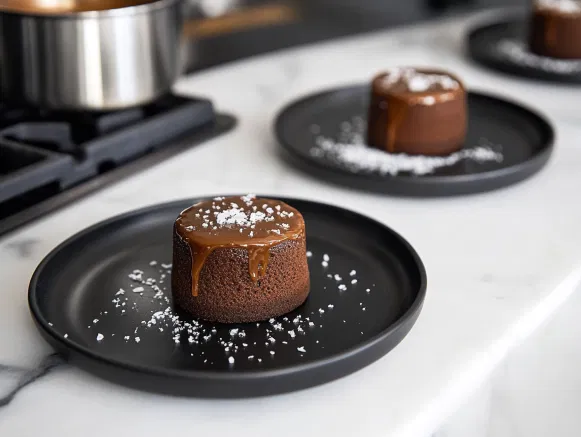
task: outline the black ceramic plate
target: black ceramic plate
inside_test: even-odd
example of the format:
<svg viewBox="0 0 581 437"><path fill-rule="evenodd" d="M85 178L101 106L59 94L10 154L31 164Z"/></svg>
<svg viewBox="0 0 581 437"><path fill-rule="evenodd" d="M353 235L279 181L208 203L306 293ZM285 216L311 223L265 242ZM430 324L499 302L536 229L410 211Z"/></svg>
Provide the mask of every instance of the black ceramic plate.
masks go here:
<svg viewBox="0 0 581 437"><path fill-rule="evenodd" d="M323 137L330 139L332 143L343 142L351 143L357 134L365 136L366 118L369 88L361 85L334 89L303 98L285 107L277 117L275 124L276 135L284 151L283 156L299 168L321 179L358 189L405 196L448 196L489 191L522 181L540 170L548 160L552 150L554 131L545 119L534 112L519 105L491 96L470 92L468 96L469 123L464 153L473 153L486 147L488 159L484 161L473 159L455 159L460 155L448 156L447 163L452 159L457 162L436 168L433 172L420 174L418 169L426 165L434 166L439 158L416 157L417 162L413 165L414 172L401 170L401 164L397 164L399 171L392 173L381 172L376 168L353 168L349 157L354 155L347 152L348 161L323 151L318 145ZM367 148L352 149L352 153L362 149L367 157L366 161L373 166L382 161L403 158ZM369 158L368 151L375 154ZM404 157L408 166L410 160Z"/></svg>
<svg viewBox="0 0 581 437"><path fill-rule="evenodd" d="M521 18L480 25L469 32L467 40L467 47L469 56L478 63L491 69L525 78L568 84L581 84L581 60L563 60L539 56L530 52L527 43L527 22Z"/></svg>
<svg viewBox="0 0 581 437"><path fill-rule="evenodd" d="M100 223L68 239L45 258L35 272L29 288L29 305L40 332L49 343L79 365L107 379L141 389L172 394L211 397L246 397L290 391L320 384L351 373L375 361L397 345L410 330L418 316L425 296L426 276L422 263L412 247L391 229L366 217L340 208L302 200L282 199L302 212L306 222L312 290L305 304L287 316L257 324L224 325L196 322L172 309L170 283L173 223L178 213L196 201L181 201L143 209ZM323 265L328 256L328 267Z"/></svg>

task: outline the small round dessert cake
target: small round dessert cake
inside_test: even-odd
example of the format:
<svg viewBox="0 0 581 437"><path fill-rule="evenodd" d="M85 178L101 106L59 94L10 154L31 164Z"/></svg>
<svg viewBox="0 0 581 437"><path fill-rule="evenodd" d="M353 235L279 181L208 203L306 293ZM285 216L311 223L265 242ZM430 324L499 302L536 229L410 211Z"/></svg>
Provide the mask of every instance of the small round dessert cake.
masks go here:
<svg viewBox="0 0 581 437"><path fill-rule="evenodd" d="M566 59L581 59L581 0L534 0L529 35L529 45L532 52L541 56Z"/></svg>
<svg viewBox="0 0 581 437"><path fill-rule="evenodd" d="M194 316L209 321L227 323L258 322L293 311L307 299L310 283L306 252L305 222L299 211L280 201L256 198L250 195L239 197L220 197L199 203L183 211L174 223L172 282L172 295L177 305Z"/></svg>
<svg viewBox="0 0 581 437"><path fill-rule="evenodd" d="M368 118L368 128L367 137L369 145L393 153L429 155L446 155L457 151L463 147L467 126L467 110L466 93L464 87L458 78L446 72L435 70L408 68L398 68L376 76L372 81Z"/></svg>

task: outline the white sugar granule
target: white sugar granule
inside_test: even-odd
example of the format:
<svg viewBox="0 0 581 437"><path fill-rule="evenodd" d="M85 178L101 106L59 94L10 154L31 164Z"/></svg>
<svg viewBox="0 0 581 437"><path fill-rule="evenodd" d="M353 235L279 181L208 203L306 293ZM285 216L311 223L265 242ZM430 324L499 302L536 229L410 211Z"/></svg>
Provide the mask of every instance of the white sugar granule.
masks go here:
<svg viewBox="0 0 581 437"><path fill-rule="evenodd" d="M142 275L143 275L143 271L137 270L135 270L130 274L127 276L134 281L139 282L140 282L143 280Z"/></svg>
<svg viewBox="0 0 581 437"><path fill-rule="evenodd" d="M479 146L464 149L446 156L433 156L398 154L392 154L369 147L362 143L341 143L325 137L317 137L315 146L310 150L310 154L315 158L331 160L353 173L377 173L381 175L390 175L394 176L401 172L406 172L416 175L424 175L432 173L439 168L451 166L463 160L472 160L480 163L493 161L502 162L503 154L492 149L487 141L482 139Z"/></svg>
<svg viewBox="0 0 581 437"><path fill-rule="evenodd" d="M312 256L312 252L311 251L307 251L306 254L307 257L311 257Z"/></svg>
<svg viewBox="0 0 581 437"><path fill-rule="evenodd" d="M559 59L541 56L529 51L528 46L522 41L506 39L498 42L496 49L498 55L520 65L559 74L572 74L581 72L581 60L567 59Z"/></svg>
<svg viewBox="0 0 581 437"><path fill-rule="evenodd" d="M347 290L347 289L346 285L342 284L341 283L338 287L339 290L343 291Z"/></svg>
<svg viewBox="0 0 581 437"><path fill-rule="evenodd" d="M356 274L356 270L352 270L350 273L350 276L355 276Z"/></svg>
<svg viewBox="0 0 581 437"><path fill-rule="evenodd" d="M351 284L356 284L358 282L357 279L353 279L351 282Z"/></svg>
<svg viewBox="0 0 581 437"><path fill-rule="evenodd" d="M104 335L100 333L99 333L96 338L98 342L99 341L102 341L104 339Z"/></svg>
<svg viewBox="0 0 581 437"><path fill-rule="evenodd" d="M229 364L234 364L235 360L234 357L230 356L228 359Z"/></svg>
<svg viewBox="0 0 581 437"><path fill-rule="evenodd" d="M144 288L142 287L137 287L132 290L135 293L140 293L144 291Z"/></svg>
<svg viewBox="0 0 581 437"><path fill-rule="evenodd" d="M134 339L136 343L139 343L141 341L140 337L135 337Z"/></svg>
<svg viewBox="0 0 581 437"><path fill-rule="evenodd" d="M382 83L389 86L401 81L405 84L409 91L416 92L424 92L430 89L432 86L437 85L446 90L455 90L460 86L458 82L448 75L440 74L433 74L420 72L413 68L395 68L388 71L386 76L382 79Z"/></svg>
<svg viewBox="0 0 581 437"><path fill-rule="evenodd" d="M326 261L322 261L321 265L324 267L328 267L328 262Z"/></svg>
<svg viewBox="0 0 581 437"><path fill-rule="evenodd" d="M305 348L301 346L302 347L297 347L297 350L300 352L304 353L306 352Z"/></svg>
<svg viewBox="0 0 581 437"><path fill-rule="evenodd" d="M327 261L326 262L330 261L330 258L328 254L323 254L323 261Z"/></svg>

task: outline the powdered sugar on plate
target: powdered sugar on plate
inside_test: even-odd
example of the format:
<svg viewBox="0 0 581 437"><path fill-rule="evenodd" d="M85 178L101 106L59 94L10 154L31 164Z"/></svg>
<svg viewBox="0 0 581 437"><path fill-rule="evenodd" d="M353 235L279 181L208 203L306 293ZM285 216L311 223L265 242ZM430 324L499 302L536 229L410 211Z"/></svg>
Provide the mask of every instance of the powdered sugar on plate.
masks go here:
<svg viewBox="0 0 581 437"><path fill-rule="evenodd" d="M502 162L503 156L499 146L495 146L485 139L481 138L478 145L462 149L458 152L445 156L432 156L397 154L392 154L372 148L365 144L364 137L366 122L362 117L356 116L349 121L341 123L339 136L337 141L321 135L316 137L315 145L310 151L310 155L317 159L329 160L349 171L355 173L372 173L395 176L402 172L414 175L425 175L430 174L443 167L448 167L464 160L471 160L479 163L490 162Z"/></svg>
<svg viewBox="0 0 581 437"><path fill-rule="evenodd" d="M530 51L526 43L522 41L511 39L504 39L499 41L496 50L499 56L509 61L522 66L539 69L550 73L569 74L581 73L581 60L558 59L554 58L540 56Z"/></svg>
<svg viewBox="0 0 581 437"><path fill-rule="evenodd" d="M259 323L228 325L215 324L191 318L175 311L172 304L168 278L164 284L162 279L171 275L171 264L153 263L146 261L128 270L123 283L117 283L107 291L109 304L102 308L97 308L87 321L89 333L95 343L114 347L139 348L149 348L168 342L171 347L192 358L200 366L220 365L225 369L234 370L239 367L262 366L273 361L288 360L293 353L298 361L308 359L320 349L325 349L325 341L319 342L321 329L326 323L333 324L346 318L342 311L349 300L350 293L357 293L357 300L366 301L370 294L364 289L374 285L365 283L364 277L359 278L363 267L342 269L335 272L335 264L344 265L339 259L333 262L333 256L321 250L316 253L312 251L309 260L313 274L321 274L326 284L317 300L323 298L308 312L283 316ZM119 293L121 287L126 290L141 289L139 293ZM326 260L330 267L324 270L320 265L321 260ZM362 316L361 308L352 309ZM358 279L363 285L351 285ZM356 321L358 330L364 328Z"/></svg>
<svg viewBox="0 0 581 437"><path fill-rule="evenodd" d="M213 348L217 345L224 351L223 358L231 368L236 367L237 359L250 360L260 364L263 358L276 359L274 348L286 347L297 350L296 342L306 335L311 335L323 321L314 324L311 317L297 315L292 318L285 316L256 324L258 330L253 331L252 338L257 340L257 333L263 336L262 342L268 350L255 349L257 342L249 343L246 330L251 328L247 325L225 326L183 317L174 311L171 302L171 295L168 291L168 286L161 285L164 278L171 274L171 264L161 264L160 270L155 263L138 270L130 270L127 276L135 293L119 293L119 288L112 289L110 295L112 310L98 312L99 316L92 319L93 323L88 325L89 330L110 317L122 317L126 320L131 320L129 327L120 328L118 333L97 332L95 338L98 343L117 339L127 345L132 344L136 347L148 347L148 340L163 335L177 347L191 348L191 356L204 354L206 346ZM211 365L216 363L204 359L204 364ZM125 318L130 311L131 317ZM306 353L302 352L301 357Z"/></svg>

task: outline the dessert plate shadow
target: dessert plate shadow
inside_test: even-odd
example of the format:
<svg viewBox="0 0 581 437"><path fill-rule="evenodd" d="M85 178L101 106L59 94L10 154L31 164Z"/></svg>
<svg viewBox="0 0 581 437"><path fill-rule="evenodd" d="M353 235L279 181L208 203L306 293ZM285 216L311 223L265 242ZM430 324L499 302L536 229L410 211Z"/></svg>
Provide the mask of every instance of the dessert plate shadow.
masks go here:
<svg viewBox="0 0 581 437"><path fill-rule="evenodd" d="M468 32L466 44L468 56L477 63L492 70L529 79L556 83L581 85L581 60L556 59L536 55L528 50L527 37L527 31L528 25L524 17L519 18L504 19L478 25Z"/></svg>
<svg viewBox="0 0 581 437"><path fill-rule="evenodd" d="M75 364L110 381L143 390L180 395L207 397L250 397L291 391L321 384L345 376L377 360L397 345L412 328L420 312L426 294L426 274L422 262L412 247L394 231L382 224L359 214L333 206L298 199L280 199L301 211L306 223L311 289L307 302L288 315L260 323L225 325L195 321L173 308L170 288L173 224L179 213L200 199L157 205L125 214L95 225L68 239L50 253L36 269L29 287L29 307L42 337Z"/></svg>
<svg viewBox="0 0 581 437"><path fill-rule="evenodd" d="M472 92L468 92L468 130L463 151L444 158L419 156L392 155L364 146L369 86L357 85L333 89L299 99L282 109L275 120L275 133L283 151L282 156L298 168L318 178L355 189L394 195L427 197L461 195L495 190L524 180L539 171L547 162L552 152L554 135L551 125L540 115L517 104L491 96ZM359 137L359 147L342 147L345 142L349 146L355 137Z"/></svg>

